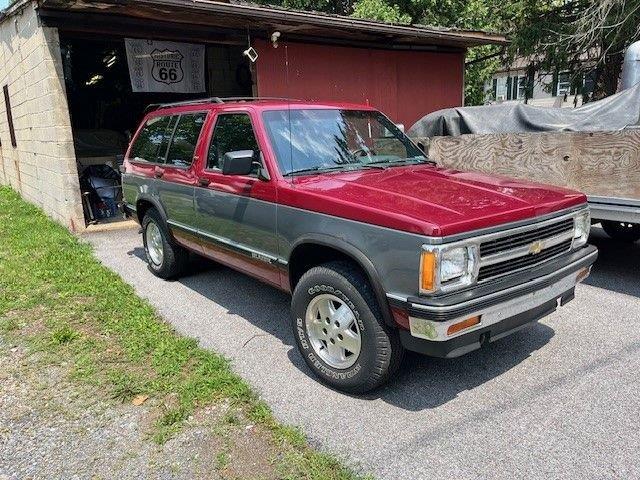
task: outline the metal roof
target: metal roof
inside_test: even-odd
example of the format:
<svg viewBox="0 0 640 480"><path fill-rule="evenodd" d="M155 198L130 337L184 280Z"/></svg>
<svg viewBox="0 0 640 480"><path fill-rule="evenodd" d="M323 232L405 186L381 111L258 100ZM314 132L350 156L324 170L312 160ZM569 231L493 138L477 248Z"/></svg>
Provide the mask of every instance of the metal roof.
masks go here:
<svg viewBox="0 0 640 480"><path fill-rule="evenodd" d="M291 38L296 37L314 38L321 41L370 43L372 47L401 48L440 46L463 48L489 44L504 45L509 42L503 34L418 25L401 25L337 15L260 5L233 0L228 2L209 0L38 0L39 8L44 11L74 14L94 14L98 16L130 17L148 20L224 28L265 35L277 30Z"/></svg>

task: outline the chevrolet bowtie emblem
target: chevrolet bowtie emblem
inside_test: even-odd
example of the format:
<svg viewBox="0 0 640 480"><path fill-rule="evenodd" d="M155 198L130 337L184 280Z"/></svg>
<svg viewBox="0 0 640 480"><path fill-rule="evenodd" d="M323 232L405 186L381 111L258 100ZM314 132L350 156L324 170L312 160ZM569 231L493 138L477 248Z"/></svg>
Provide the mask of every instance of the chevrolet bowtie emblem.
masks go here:
<svg viewBox="0 0 640 480"><path fill-rule="evenodd" d="M543 242L541 241L537 241L532 243L529 247L529 253L533 255L535 255L541 252L543 248Z"/></svg>

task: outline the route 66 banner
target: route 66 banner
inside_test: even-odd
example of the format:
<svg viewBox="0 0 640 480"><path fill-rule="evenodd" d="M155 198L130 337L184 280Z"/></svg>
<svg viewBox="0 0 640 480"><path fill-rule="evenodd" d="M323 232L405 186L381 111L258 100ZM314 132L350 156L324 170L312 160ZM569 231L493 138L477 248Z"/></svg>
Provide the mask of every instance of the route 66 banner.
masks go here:
<svg viewBox="0 0 640 480"><path fill-rule="evenodd" d="M125 42L128 64L133 92L163 92L186 93L199 93L205 91L205 49L204 45L126 38Z"/></svg>

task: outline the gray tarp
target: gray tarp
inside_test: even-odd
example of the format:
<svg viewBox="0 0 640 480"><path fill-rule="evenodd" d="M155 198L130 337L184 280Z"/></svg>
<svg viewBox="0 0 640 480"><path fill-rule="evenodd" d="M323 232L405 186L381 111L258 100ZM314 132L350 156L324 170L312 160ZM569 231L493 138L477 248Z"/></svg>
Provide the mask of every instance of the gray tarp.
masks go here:
<svg viewBox="0 0 640 480"><path fill-rule="evenodd" d="M520 103L444 109L429 114L416 122L407 132L410 137L455 136L463 134L476 134L559 131L608 131L619 130L632 125L640 125L640 84L596 102L589 103L574 109L535 107Z"/></svg>

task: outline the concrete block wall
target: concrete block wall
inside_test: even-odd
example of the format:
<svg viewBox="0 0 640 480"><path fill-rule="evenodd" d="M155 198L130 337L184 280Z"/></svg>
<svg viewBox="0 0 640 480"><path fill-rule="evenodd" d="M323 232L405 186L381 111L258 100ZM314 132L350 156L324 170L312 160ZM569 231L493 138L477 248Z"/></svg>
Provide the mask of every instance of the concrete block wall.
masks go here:
<svg viewBox="0 0 640 480"><path fill-rule="evenodd" d="M18 2L19 8L10 12L0 23L0 183L11 185L24 199L41 207L51 217L73 231L84 229L84 222L72 132L67 102L59 40L57 29L42 27L39 23L34 2ZM12 147L4 100L1 90L8 85L17 146Z"/></svg>

